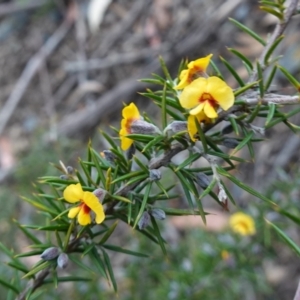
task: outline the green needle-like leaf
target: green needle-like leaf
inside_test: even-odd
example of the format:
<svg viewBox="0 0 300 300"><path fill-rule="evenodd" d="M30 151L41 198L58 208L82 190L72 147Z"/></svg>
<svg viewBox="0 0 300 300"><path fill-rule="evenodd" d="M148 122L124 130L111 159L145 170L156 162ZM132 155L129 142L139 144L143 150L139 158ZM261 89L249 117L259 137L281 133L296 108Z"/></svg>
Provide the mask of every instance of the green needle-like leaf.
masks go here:
<svg viewBox="0 0 300 300"><path fill-rule="evenodd" d="M264 40L258 35L250 29L236 20L231 18L229 18L230 21L240 29L251 36L252 37L256 40L261 44L264 46L266 46L266 41Z"/></svg>
<svg viewBox="0 0 300 300"><path fill-rule="evenodd" d="M238 145L232 152L231 155L233 155L240 150L250 141L254 134L252 130L251 133L250 131L247 135Z"/></svg>
<svg viewBox="0 0 300 300"><path fill-rule="evenodd" d="M167 106L166 101L166 89L167 89L166 85L165 85L163 90L161 110L162 122L162 128L164 129L167 125L167 117L166 104Z"/></svg>
<svg viewBox="0 0 300 300"><path fill-rule="evenodd" d="M227 49L241 59L246 66L251 70L253 70L253 66L250 60L247 58L241 53L235 49L231 48L227 48Z"/></svg>
<svg viewBox="0 0 300 300"><path fill-rule="evenodd" d="M253 189L239 180L229 173L219 166L217 168L218 173L223 176L226 177L242 189L260 199L271 205L276 211L278 207L278 205L277 204L268 198L257 191Z"/></svg>
<svg viewBox="0 0 300 300"><path fill-rule="evenodd" d="M104 235L98 244L101 245L103 245L109 238L116 228L118 223L118 221L116 221L108 230Z"/></svg>
<svg viewBox="0 0 300 300"><path fill-rule="evenodd" d="M17 287L1 278L0 279L0 285L4 286L5 287L10 290L14 291L17 294L19 294L20 291L19 290Z"/></svg>
<svg viewBox="0 0 300 300"><path fill-rule="evenodd" d="M133 228L135 228L141 217L145 209L151 191L152 183L153 182L149 181L146 186L145 190L144 195L141 206L140 207L139 212L136 218L134 223Z"/></svg>
<svg viewBox="0 0 300 300"><path fill-rule="evenodd" d="M104 262L110 278L110 280L113 286L115 292L117 292L117 285L114 274L113 269L111 264L110 259L108 255L104 249L102 248L101 247L102 254L103 252Z"/></svg>
<svg viewBox="0 0 300 300"><path fill-rule="evenodd" d="M158 226L156 221L154 217L152 215L151 218L151 222L153 227L153 231L156 237L164 255L167 256L167 250L166 252L165 242L162 237Z"/></svg>
<svg viewBox="0 0 300 300"><path fill-rule="evenodd" d="M276 108L276 104L272 103L269 103L269 109L267 117L265 124L267 126L271 121L273 119Z"/></svg>
<svg viewBox="0 0 300 300"><path fill-rule="evenodd" d="M103 245L102 246L102 247L107 249L113 251L130 255L140 257L149 257L149 255L141 253L138 252L125 249L118 246L107 244Z"/></svg>
<svg viewBox="0 0 300 300"><path fill-rule="evenodd" d="M300 249L298 245L292 240L291 240L289 236L288 236L279 228L274 224L267 220L266 221L278 234L285 242L288 246L292 249L300 256Z"/></svg>
<svg viewBox="0 0 300 300"><path fill-rule="evenodd" d="M276 48L283 39L285 37L282 35L278 37L267 52L265 56L264 64L267 65L269 64L269 60L271 56L275 50Z"/></svg>
<svg viewBox="0 0 300 300"><path fill-rule="evenodd" d="M223 63L227 68L232 75L236 80L241 87L244 87L245 85L244 81L242 80L235 70L227 60L226 60L222 57L220 57L220 58Z"/></svg>

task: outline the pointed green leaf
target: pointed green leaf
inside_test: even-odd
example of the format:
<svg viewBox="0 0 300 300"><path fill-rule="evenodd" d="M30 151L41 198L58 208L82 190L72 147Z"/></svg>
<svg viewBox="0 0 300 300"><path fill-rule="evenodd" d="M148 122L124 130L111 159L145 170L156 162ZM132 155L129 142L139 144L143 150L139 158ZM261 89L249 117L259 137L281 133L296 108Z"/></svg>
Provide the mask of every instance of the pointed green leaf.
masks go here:
<svg viewBox="0 0 300 300"><path fill-rule="evenodd" d="M12 284L8 282L7 283L4 279L0 278L0 285L4 286L5 287L10 290L14 291L17 294L21 293L20 292L18 288Z"/></svg>
<svg viewBox="0 0 300 300"><path fill-rule="evenodd" d="M222 57L220 55L220 59L227 68L228 70L231 74L236 80L241 87L244 87L245 85L244 81L243 81L235 70L227 60L226 60Z"/></svg>
<svg viewBox="0 0 300 300"><path fill-rule="evenodd" d="M252 131L250 132L249 132L247 136L240 142L236 148L232 151L231 155L233 155L240 150L247 144L250 142L251 143L250 141L254 134L254 132Z"/></svg>
<svg viewBox="0 0 300 300"><path fill-rule="evenodd" d="M274 202L268 198L257 191L253 189L239 180L229 173L219 166L217 168L218 173L223 176L226 177L242 189L260 199L271 205L275 210L277 209L278 205Z"/></svg>
<svg viewBox="0 0 300 300"><path fill-rule="evenodd" d="M274 224L267 220L266 221L278 234L285 242L288 246L292 249L300 256L300 249L298 245L292 240L291 240L289 236L288 236L279 228Z"/></svg>
<svg viewBox="0 0 300 300"><path fill-rule="evenodd" d="M125 249L118 246L107 244L101 246L104 248L112 251L113 251L126 254L135 256L140 257L150 257L146 254L140 253L138 252Z"/></svg>
<svg viewBox="0 0 300 300"><path fill-rule="evenodd" d="M253 66L250 60L247 58L241 53L235 49L231 48L227 48L227 49L241 59L246 66L251 70L253 70Z"/></svg>
<svg viewBox="0 0 300 300"><path fill-rule="evenodd" d="M252 37L256 40L261 44L264 46L266 46L266 41L265 41L258 35L250 29L236 20L231 18L229 18L230 21L240 29L251 36Z"/></svg>
<svg viewBox="0 0 300 300"><path fill-rule="evenodd" d="M167 250L166 252L165 242L162 237L158 226L156 221L154 217L153 216L149 216L151 217L152 227L153 225L153 231L156 237L164 255L167 256Z"/></svg>
<svg viewBox="0 0 300 300"><path fill-rule="evenodd" d="M292 74L283 67L282 66L278 66L278 67L281 71L286 77L290 82L296 89L299 93L300 91L300 84L296 79L296 78L292 76Z"/></svg>
<svg viewBox="0 0 300 300"><path fill-rule="evenodd" d="M147 183L146 188L144 194L144 195L141 206L139 210L139 212L135 220L135 222L133 228L135 228L139 221L144 211L150 194L152 185L152 183L151 181Z"/></svg>
<svg viewBox="0 0 300 300"><path fill-rule="evenodd" d="M268 66L269 60L271 56L275 50L276 48L283 39L285 37L282 35L280 36L279 36L271 46L267 52L265 56L264 62L266 66L267 64Z"/></svg>
<svg viewBox="0 0 300 300"><path fill-rule="evenodd" d="M102 254L103 252L104 262L105 263L110 279L110 280L113 286L115 292L117 292L117 285L114 275L113 269L111 264L110 259L108 255L104 249L102 248L101 247Z"/></svg>

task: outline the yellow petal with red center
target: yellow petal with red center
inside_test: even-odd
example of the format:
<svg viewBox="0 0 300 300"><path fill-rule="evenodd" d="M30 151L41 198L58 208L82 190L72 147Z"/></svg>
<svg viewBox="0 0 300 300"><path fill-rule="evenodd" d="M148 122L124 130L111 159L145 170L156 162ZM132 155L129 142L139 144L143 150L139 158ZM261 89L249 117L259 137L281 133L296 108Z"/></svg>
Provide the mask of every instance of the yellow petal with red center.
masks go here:
<svg viewBox="0 0 300 300"><path fill-rule="evenodd" d="M70 185L64 190L63 195L66 201L70 203L75 203L81 200L83 196L83 191L80 183L76 184L72 184Z"/></svg>
<svg viewBox="0 0 300 300"><path fill-rule="evenodd" d="M216 112L214 107L207 101L206 100L204 107L204 112L207 117L213 119L217 117L219 115Z"/></svg>
<svg viewBox="0 0 300 300"><path fill-rule="evenodd" d="M81 209L78 215L78 223L83 226L85 226L91 223L91 218L90 214L86 211L84 210L86 209Z"/></svg>
<svg viewBox="0 0 300 300"><path fill-rule="evenodd" d="M232 90L224 81L217 77L213 76L208 78L207 90L218 104L220 105L223 110L226 110L230 108L234 103L234 94Z"/></svg>
<svg viewBox="0 0 300 300"><path fill-rule="evenodd" d="M140 118L140 114L138 109L134 103L130 103L128 106L124 107L122 111L122 115L124 119L138 119Z"/></svg>
<svg viewBox="0 0 300 300"><path fill-rule="evenodd" d="M199 105L199 102L204 92L205 94L207 87L207 79L205 78L196 78L192 83L185 87L180 96L179 99L181 106L187 109L191 109L194 108Z"/></svg>
<svg viewBox="0 0 300 300"><path fill-rule="evenodd" d="M85 191L83 200L86 205L96 214L96 223L100 223L103 222L104 218L105 218L104 211L102 204L100 203L98 199L93 193L89 192L86 192Z"/></svg>
<svg viewBox="0 0 300 300"><path fill-rule="evenodd" d="M71 218L75 218L78 214L81 209L81 206L77 206L77 207L72 208L69 210L68 217Z"/></svg>
<svg viewBox="0 0 300 300"><path fill-rule="evenodd" d="M210 54L205 57L197 59L198 60L193 61L188 64L188 68L192 68L197 72L206 72L206 70L210 62L210 60L213 55L211 54Z"/></svg>
<svg viewBox="0 0 300 300"><path fill-rule="evenodd" d="M205 102L201 103L198 105L198 106L191 110L190 111L189 113L192 115L196 115L200 113L201 113L204 108L205 104Z"/></svg>
<svg viewBox="0 0 300 300"><path fill-rule="evenodd" d="M189 115L187 122L187 127L189 135L192 141L196 141L196 138L194 137L197 132L197 128L195 122L195 116L191 115Z"/></svg>
<svg viewBox="0 0 300 300"><path fill-rule="evenodd" d="M181 71L179 78L180 78L180 81L177 86L174 87L174 89L179 90L179 89L183 89L185 87L190 83L189 80L189 76L190 78L189 73L190 73L188 69Z"/></svg>

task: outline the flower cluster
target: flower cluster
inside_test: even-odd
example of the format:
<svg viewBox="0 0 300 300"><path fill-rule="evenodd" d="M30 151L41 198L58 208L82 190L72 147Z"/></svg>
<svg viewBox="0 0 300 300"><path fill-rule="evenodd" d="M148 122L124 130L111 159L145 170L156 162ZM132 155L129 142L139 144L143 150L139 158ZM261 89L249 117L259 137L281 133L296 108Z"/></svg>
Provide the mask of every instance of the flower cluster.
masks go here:
<svg viewBox="0 0 300 300"><path fill-rule="evenodd" d="M195 124L196 118L199 123L211 123L218 115L217 111L220 108L227 110L234 104L234 95L232 89L222 80L218 77L214 76L210 77L206 74L206 69L210 61L212 54L211 54L203 58L193 61L188 64L187 69L183 70L179 76L180 82L174 89L183 90L179 96L179 100L182 107L189 110L188 125L188 131L192 140L195 141L195 134L198 132Z"/></svg>
<svg viewBox="0 0 300 300"><path fill-rule="evenodd" d="M196 140L195 136L197 132L196 120L200 123L208 123L213 122L216 117L217 119L219 109L227 110L234 104L234 95L232 89L222 80L218 77L214 76L209 77L206 73L212 54L210 54L205 57L192 61L187 65L187 69L182 70L179 77L180 81L177 86L174 87L175 90L181 90L179 97L179 101L182 107L189 110L189 116L187 122L187 129L192 141ZM127 136L131 134L151 134L159 132L158 128L152 124L144 121L141 116L138 109L133 102L131 103L123 109L122 114L123 118L121 122L121 128L119 132L122 150L128 150L134 141Z"/></svg>

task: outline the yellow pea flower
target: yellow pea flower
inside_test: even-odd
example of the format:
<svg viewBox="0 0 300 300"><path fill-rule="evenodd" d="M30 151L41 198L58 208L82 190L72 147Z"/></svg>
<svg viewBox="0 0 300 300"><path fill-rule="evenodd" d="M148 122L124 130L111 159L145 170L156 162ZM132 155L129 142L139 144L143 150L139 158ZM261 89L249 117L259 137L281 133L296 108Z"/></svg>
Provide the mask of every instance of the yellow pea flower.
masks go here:
<svg viewBox="0 0 300 300"><path fill-rule="evenodd" d="M184 88L188 85L195 79L194 77L198 75L199 76L204 75L208 66L210 62L210 58L212 57L212 54L209 54L208 56L192 61L188 64L188 69L182 70L179 77L180 81L178 85L174 88L178 90Z"/></svg>
<svg viewBox="0 0 300 300"><path fill-rule="evenodd" d="M122 113L123 118L121 122L121 128L119 132L120 137L121 141L121 146L122 150L126 150L132 145L133 141L125 136L131 133L131 127L134 122L141 119L141 117L138 109L134 103L131 103L127 106L123 108Z"/></svg>
<svg viewBox="0 0 300 300"><path fill-rule="evenodd" d="M77 217L79 224L83 226L90 224L92 220L91 219L90 213L93 212L95 213L95 220L98 225L103 222L105 218L105 215L103 207L96 195L91 192L87 191L83 191L80 183L76 184L71 184L64 190L63 195L66 201L70 203L75 203L80 202L79 205L70 209L68 215L69 218L73 218Z"/></svg>
<svg viewBox="0 0 300 300"><path fill-rule="evenodd" d="M200 113L194 116L195 115L189 115L187 122L187 129L190 137L192 141L196 141L195 135L196 135L198 131L195 123L195 119L197 119L199 123L203 123L207 124L212 122L212 119L208 118L202 110Z"/></svg>
<svg viewBox="0 0 300 300"><path fill-rule="evenodd" d="M217 77L213 76L208 78L199 78L195 79L192 83L186 86L179 97L179 99L181 106L187 109L190 109L190 115L197 115L203 111L207 117L213 119L217 117L218 115L216 111L219 106L224 110L228 110L234 103L234 94L232 90L224 81Z"/></svg>
<svg viewBox="0 0 300 300"><path fill-rule="evenodd" d="M230 217L229 224L231 228L234 232L244 236L251 235L255 234L256 230L254 221L252 217L246 214L241 212L236 212L238 213L235 213Z"/></svg>

